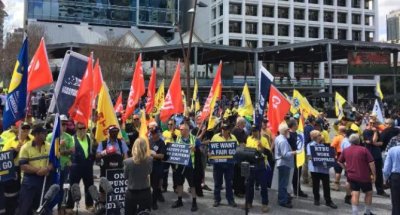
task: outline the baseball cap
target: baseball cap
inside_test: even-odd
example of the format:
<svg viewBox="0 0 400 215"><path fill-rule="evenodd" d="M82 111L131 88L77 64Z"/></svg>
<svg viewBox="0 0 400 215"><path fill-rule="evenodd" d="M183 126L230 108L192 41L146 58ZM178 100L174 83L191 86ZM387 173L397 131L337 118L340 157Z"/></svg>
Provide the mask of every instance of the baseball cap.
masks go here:
<svg viewBox="0 0 400 215"><path fill-rule="evenodd" d="M60 120L63 121L68 121L68 117L67 116L63 114L64 115L60 115Z"/></svg>
<svg viewBox="0 0 400 215"><path fill-rule="evenodd" d="M109 126L108 130L109 132L114 131L119 131L119 129L116 125L113 125Z"/></svg>

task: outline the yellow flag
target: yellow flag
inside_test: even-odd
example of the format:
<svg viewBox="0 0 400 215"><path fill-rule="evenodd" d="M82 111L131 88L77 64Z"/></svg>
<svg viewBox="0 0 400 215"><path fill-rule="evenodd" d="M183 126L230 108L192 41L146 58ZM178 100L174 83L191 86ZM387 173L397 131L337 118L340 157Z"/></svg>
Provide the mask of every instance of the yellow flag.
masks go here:
<svg viewBox="0 0 400 215"><path fill-rule="evenodd" d="M312 115L316 117L317 115L318 117L319 112L312 107L306 98L301 95L295 88L293 91L293 94L292 105L294 109L292 109L296 112L300 110L300 111L304 117L304 118L308 118L308 116Z"/></svg>
<svg viewBox="0 0 400 215"><path fill-rule="evenodd" d="M335 111L336 115L340 121L344 116L343 106L346 102L346 101L338 92L336 92L335 97Z"/></svg>
<svg viewBox="0 0 400 215"><path fill-rule="evenodd" d="M154 107L152 113L154 115L159 114L161 108L164 102L164 98L165 94L164 89L164 80L162 80L162 81L155 96L155 102Z"/></svg>
<svg viewBox="0 0 400 215"><path fill-rule="evenodd" d="M210 130L214 128L217 124L217 117L213 114L214 112L215 107L218 97L220 88L217 88L216 91L213 96L210 105L210 114L208 124L207 130Z"/></svg>
<svg viewBox="0 0 400 215"><path fill-rule="evenodd" d="M2 80L0 83L0 88L4 88L4 82Z"/></svg>
<svg viewBox="0 0 400 215"><path fill-rule="evenodd" d="M241 97L239 102L238 113L241 116L253 116L254 111L250 95L249 89L247 83L245 83Z"/></svg>
<svg viewBox="0 0 400 215"><path fill-rule="evenodd" d="M383 94L380 87L380 82L378 82L376 86L376 91L375 93L382 101L384 97L383 98Z"/></svg>
<svg viewBox="0 0 400 215"><path fill-rule="evenodd" d="M188 117L189 116L189 112L188 107L186 101L187 103L186 96L183 90L181 91L184 107L184 116Z"/></svg>
<svg viewBox="0 0 400 215"><path fill-rule="evenodd" d="M147 134L148 134L147 122L146 118L146 114L144 110L141 110L140 113L140 124L139 133L139 137L144 139L146 141L147 147L147 154L150 155L150 147L148 138Z"/></svg>
<svg viewBox="0 0 400 215"><path fill-rule="evenodd" d="M97 107L98 117L96 125L96 133L95 138L97 142L100 142L106 140L108 136L108 130L109 126L114 125L119 127L119 125L113 106L112 102L107 85L106 85L104 81L103 84L99 94L98 105ZM120 139L122 136L120 131L119 136Z"/></svg>
<svg viewBox="0 0 400 215"><path fill-rule="evenodd" d="M305 152L304 147L303 147L300 152L296 153L296 165L298 168L302 166L305 162Z"/></svg>
<svg viewBox="0 0 400 215"><path fill-rule="evenodd" d="M200 105L198 95L198 83L196 78L195 80L193 94L191 105L191 111L192 111L196 112L200 110Z"/></svg>

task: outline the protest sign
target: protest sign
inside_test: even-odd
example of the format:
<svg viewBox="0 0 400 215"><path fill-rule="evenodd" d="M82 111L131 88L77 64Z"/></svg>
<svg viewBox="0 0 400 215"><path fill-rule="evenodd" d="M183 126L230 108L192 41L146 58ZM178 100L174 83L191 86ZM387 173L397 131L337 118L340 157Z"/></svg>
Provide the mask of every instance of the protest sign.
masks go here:
<svg viewBox="0 0 400 215"><path fill-rule="evenodd" d="M185 166L189 164L190 154L191 149L190 144L183 144L171 143L173 144L168 144L166 150L167 148L167 160L164 162L181 165L185 165Z"/></svg>
<svg viewBox="0 0 400 215"><path fill-rule="evenodd" d="M208 149L209 153L209 159L210 163L233 163L234 161L233 157L236 153L237 142L235 141L228 141L226 142L210 142L209 145Z"/></svg>
<svg viewBox="0 0 400 215"><path fill-rule="evenodd" d="M16 178L14 166L13 155L13 150L8 151L0 152L0 182L4 182Z"/></svg>
<svg viewBox="0 0 400 215"><path fill-rule="evenodd" d="M310 149L313 165L319 167L333 167L336 165L335 156L335 151L332 147L326 146L320 146L322 145L316 146L311 146L310 144Z"/></svg>
<svg viewBox="0 0 400 215"><path fill-rule="evenodd" d="M108 181L109 181L113 188L113 193L108 195L107 194L106 204L105 209L106 207L106 214L109 215L117 215L124 214L125 202L125 194L127 190L127 181L124 177L124 174L123 169L109 169L111 170L106 170L106 177ZM118 208L116 202L118 201L122 208Z"/></svg>

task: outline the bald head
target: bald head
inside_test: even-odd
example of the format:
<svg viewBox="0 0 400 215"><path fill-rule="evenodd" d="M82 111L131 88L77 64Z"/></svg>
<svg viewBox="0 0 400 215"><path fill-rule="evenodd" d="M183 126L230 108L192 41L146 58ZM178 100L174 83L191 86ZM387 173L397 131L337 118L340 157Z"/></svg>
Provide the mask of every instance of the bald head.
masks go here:
<svg viewBox="0 0 400 215"><path fill-rule="evenodd" d="M341 126L338 127L339 134L340 133L345 134L346 132L346 126L341 125Z"/></svg>

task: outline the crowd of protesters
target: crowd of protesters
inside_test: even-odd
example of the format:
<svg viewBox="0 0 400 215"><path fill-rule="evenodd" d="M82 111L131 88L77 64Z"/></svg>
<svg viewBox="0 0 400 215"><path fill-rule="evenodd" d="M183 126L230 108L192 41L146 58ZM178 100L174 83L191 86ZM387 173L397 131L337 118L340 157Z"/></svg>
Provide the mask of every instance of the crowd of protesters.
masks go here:
<svg viewBox="0 0 400 215"><path fill-rule="evenodd" d="M275 170L278 182L278 203L281 207L293 208L293 195L308 199L308 195L300 188L306 184L312 185L312 196L315 206L320 206L320 181L322 185L325 205L333 209L338 207L332 200L330 191L344 189L344 202L350 205L354 215L359 213L360 192L364 193L365 210L363 214L373 214L373 201L372 194L374 185L378 195L392 199L392 214L396 215L400 214L400 131L398 127L399 115L386 118L384 122L379 122L374 114L362 114L355 112L330 125L324 113L306 118L304 128L304 140L298 133L300 114L287 115L286 120L279 125L279 133L273 134L268 128L268 118L263 118L261 126L256 126L251 119L238 116L238 104L234 102L229 106L225 107L217 125L212 129L207 129L207 123L201 122L199 114L176 115L164 123L147 115L148 145L144 139L139 137L140 116L136 113L124 122L120 118L120 124L108 127L108 140L98 143L94 140L94 128L72 122L66 115L61 115L62 131L60 146L61 162L61 183L75 184L83 180L86 210L95 212L94 202L88 190L94 183L94 178L104 176L107 169L119 168L124 170L124 174L127 181L127 190L125 194L125 214L136 214L140 211L158 210L158 203L167 204L162 192L173 191L178 195L171 208L183 207L183 184L187 182L191 196L191 212L198 211L197 198L204 196L203 190L213 191L214 207L220 207L222 200L221 194L223 186L228 206L237 207L236 198L246 198L245 207L251 209L255 195L254 190L260 190L262 212L266 214L270 210L269 192ZM47 162L54 119L42 114L41 109L47 95L42 94L40 98L31 99L34 116L23 122L19 122L1 134L1 146L3 151L13 150L16 174L15 179L0 184L0 214L30 214L38 209L41 197L45 177L51 176L55 168ZM218 163L207 165L208 150L207 144L220 141L235 141L239 148L253 148L260 154L249 174L247 184L241 173L241 163ZM322 145L334 147L337 164L333 169L336 177L330 178L330 167L315 166L311 159L310 147ZM166 148L170 143L189 144L191 151L188 165L166 164ZM50 213L51 208L65 209L71 215L74 204L71 198L64 204L60 198L45 209ZM299 137L304 144L306 163L299 168L296 164ZM205 172L206 168L212 168L214 184L205 185ZM93 165L100 165L100 175L96 177L93 173ZM100 201L105 202L104 190L100 189ZM333 132L337 135L331 140L329 133ZM345 184L340 184L343 177L347 179ZM384 191L391 188L391 196ZM168 179L172 170L172 181ZM290 171L295 172L290 179ZM64 196L61 188L59 196Z"/></svg>

